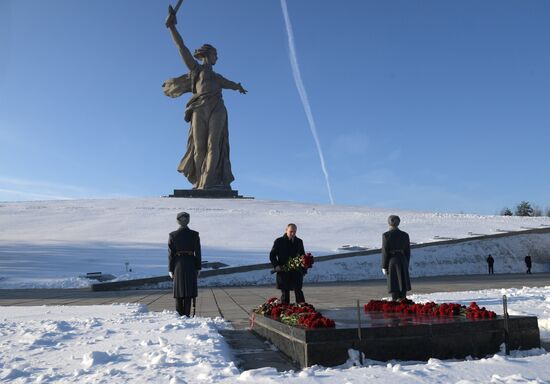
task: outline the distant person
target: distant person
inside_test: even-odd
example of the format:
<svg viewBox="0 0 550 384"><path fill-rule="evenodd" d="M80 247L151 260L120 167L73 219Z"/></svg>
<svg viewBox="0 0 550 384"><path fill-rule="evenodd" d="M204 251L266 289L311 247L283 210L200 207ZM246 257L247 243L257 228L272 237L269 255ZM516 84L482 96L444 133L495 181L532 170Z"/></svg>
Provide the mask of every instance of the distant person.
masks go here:
<svg viewBox="0 0 550 384"><path fill-rule="evenodd" d="M489 254L486 260L488 265L488 274L494 274L494 267L493 269L494 263L494 258Z"/></svg>
<svg viewBox="0 0 550 384"><path fill-rule="evenodd" d="M531 274L532 260L530 255L528 255L524 258L527 269L527 274Z"/></svg>
<svg viewBox="0 0 550 384"><path fill-rule="evenodd" d="M392 301L405 300L407 291L411 291L411 286L409 274L410 250L410 242L409 235L405 232L398 229L400 222L400 218L395 215L391 215L388 219L390 230L384 233L382 237L382 261L381 265L383 274L386 275L388 292L392 294Z"/></svg>
<svg viewBox="0 0 550 384"><path fill-rule="evenodd" d="M178 230L170 233L168 245L169 251L168 257L169 271L169 275L173 280L173 293L176 303L176 309L180 316L185 316L190 317L191 305L192 300L196 299L198 293L197 284L197 279L201 266L201 249L199 233L188 228L190 216L187 212L180 212L177 216L177 220L180 226Z"/></svg>
<svg viewBox="0 0 550 384"><path fill-rule="evenodd" d="M307 270L293 271L283 271L284 267L288 260L294 257L301 256L305 254L303 242L300 238L296 237L297 227L294 223L288 224L284 235L276 239L270 252L270 260L276 273L276 288L281 290L281 302L285 304L290 304L290 291L294 289L296 303L302 303L306 301L302 290L303 286L303 277Z"/></svg>

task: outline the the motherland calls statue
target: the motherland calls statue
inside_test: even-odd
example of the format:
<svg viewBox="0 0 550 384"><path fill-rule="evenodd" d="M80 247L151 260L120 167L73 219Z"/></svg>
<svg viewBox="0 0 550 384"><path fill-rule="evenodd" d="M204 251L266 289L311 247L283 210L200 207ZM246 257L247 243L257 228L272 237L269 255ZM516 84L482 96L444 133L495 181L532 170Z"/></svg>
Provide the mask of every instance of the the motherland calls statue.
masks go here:
<svg viewBox="0 0 550 384"><path fill-rule="evenodd" d="M237 90L244 95L247 91L240 84L229 80L212 70L218 58L216 49L211 44L205 44L192 54L184 43L182 38L176 28L176 16L177 6L175 10L170 7L169 14L166 20L166 25L169 30L185 64L189 68L189 73L179 77L170 79L163 84L164 92L169 97L179 97L184 93L191 92L192 96L186 106L185 115L185 121L190 123L187 150L178 167L178 171L184 174L195 189L230 190L230 185L234 178L232 173L229 155L228 118L226 109L222 97L222 89L228 89ZM195 58L203 62L197 62Z"/></svg>

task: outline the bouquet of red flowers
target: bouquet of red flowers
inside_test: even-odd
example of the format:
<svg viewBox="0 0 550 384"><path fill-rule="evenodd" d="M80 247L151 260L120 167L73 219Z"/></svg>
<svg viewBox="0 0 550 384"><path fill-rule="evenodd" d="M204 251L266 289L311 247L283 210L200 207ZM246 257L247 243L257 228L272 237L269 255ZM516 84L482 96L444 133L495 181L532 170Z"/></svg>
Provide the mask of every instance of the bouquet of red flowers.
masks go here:
<svg viewBox="0 0 550 384"><path fill-rule="evenodd" d="M410 300L406 299L402 301L397 302L382 300L372 300L364 306L365 312L372 312L372 311L388 313L393 313L412 314L436 317L449 316L449 317L458 316L464 316L469 319L492 319L496 318L496 313L492 311L488 311L485 307L480 308L474 301L468 307L455 303L449 303L437 304L433 302L423 303L425 304L415 303Z"/></svg>
<svg viewBox="0 0 550 384"><path fill-rule="evenodd" d="M293 304L288 305L282 304L278 298L272 298L254 310L255 313L270 317L274 320L278 320L285 324L293 326L300 326L306 328L334 328L335 324L334 321L321 315L321 313L317 312L313 306L307 303Z"/></svg>
<svg viewBox="0 0 550 384"><path fill-rule="evenodd" d="M298 321L298 325L302 325L306 328L335 328L335 323L333 320L323 316L318 312L314 313L310 313L300 317Z"/></svg>
<svg viewBox="0 0 550 384"><path fill-rule="evenodd" d="M305 255L297 256L289 259L285 265L281 269L285 272L295 271L299 271L303 269L307 269L312 268L314 261L314 256L310 253L306 253Z"/></svg>
<svg viewBox="0 0 550 384"><path fill-rule="evenodd" d="M276 308L282 308L283 305L279 299L275 297L269 298L266 302L255 309L253 311L256 313L268 316L270 316L273 309Z"/></svg>
<svg viewBox="0 0 550 384"><path fill-rule="evenodd" d="M485 307L480 308L477 304L476 302L471 302L469 306L469 307L466 308L466 317L470 319L492 319L496 318L496 313L492 311L488 311Z"/></svg>

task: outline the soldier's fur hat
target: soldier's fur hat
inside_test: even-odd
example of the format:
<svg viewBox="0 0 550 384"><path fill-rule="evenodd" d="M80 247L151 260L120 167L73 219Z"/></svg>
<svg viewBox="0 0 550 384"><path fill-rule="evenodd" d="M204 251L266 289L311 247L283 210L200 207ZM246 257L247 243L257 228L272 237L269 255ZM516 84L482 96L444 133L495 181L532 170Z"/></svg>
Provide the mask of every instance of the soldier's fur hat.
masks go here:
<svg viewBox="0 0 550 384"><path fill-rule="evenodd" d="M177 214L177 220L180 225L186 225L189 223L190 217L189 213L185 212L181 212Z"/></svg>
<svg viewBox="0 0 550 384"><path fill-rule="evenodd" d="M390 215L388 218L388 224L392 227L398 227L400 223L400 219L399 216L395 215Z"/></svg>

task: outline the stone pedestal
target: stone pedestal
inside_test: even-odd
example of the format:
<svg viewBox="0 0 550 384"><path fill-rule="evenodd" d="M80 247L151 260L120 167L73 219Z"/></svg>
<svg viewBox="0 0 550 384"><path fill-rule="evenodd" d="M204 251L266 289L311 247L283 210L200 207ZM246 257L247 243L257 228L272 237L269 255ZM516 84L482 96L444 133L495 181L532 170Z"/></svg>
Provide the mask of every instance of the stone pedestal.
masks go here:
<svg viewBox="0 0 550 384"><path fill-rule="evenodd" d="M357 327L357 308L343 308L330 311L322 311L324 315L336 321L336 329L307 329L297 326L291 326L262 315L251 313L253 320L251 329L274 344L294 362L302 368L317 364L325 366L334 366L342 364L349 358L348 349L358 350L365 354L366 358L381 361L396 360L414 360L425 361L431 358L446 359L458 359L470 356L481 358L498 352L504 340L504 320L500 315L495 319L467 319L461 316L449 317L431 317L370 312L362 315L360 332ZM540 338L537 318L533 316L509 316L509 346L511 350L520 349L524 350L540 347Z"/></svg>
<svg viewBox="0 0 550 384"><path fill-rule="evenodd" d="M185 190L183 189L175 189L173 194L169 195L169 197L184 198L244 198L243 196L239 195L237 190L209 190L189 189Z"/></svg>

